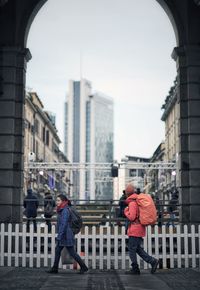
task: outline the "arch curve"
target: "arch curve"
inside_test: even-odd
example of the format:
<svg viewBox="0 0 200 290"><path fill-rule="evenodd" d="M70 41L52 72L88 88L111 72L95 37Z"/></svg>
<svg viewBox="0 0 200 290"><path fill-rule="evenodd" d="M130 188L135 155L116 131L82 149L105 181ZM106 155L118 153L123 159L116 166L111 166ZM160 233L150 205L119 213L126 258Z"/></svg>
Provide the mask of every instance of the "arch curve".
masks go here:
<svg viewBox="0 0 200 290"><path fill-rule="evenodd" d="M48 0L37 0L35 5L33 9L32 9L30 14L28 18L25 30L24 39L24 45L26 48L27 40L28 36L31 25L35 17L39 11L42 7Z"/></svg>
<svg viewBox="0 0 200 290"><path fill-rule="evenodd" d="M154 0L157 1L166 13L172 25L175 35L177 46L181 45L183 41L183 34L180 32L183 31L183 24L181 21L179 13L178 15L178 10L175 3L174 2L167 0ZM48 0L33 0L34 3L32 9L31 7L30 13L26 21L24 37L24 46L26 47L28 35L31 25L35 17L41 8Z"/></svg>
<svg viewBox="0 0 200 290"><path fill-rule="evenodd" d="M172 1L164 0L156 0L160 5L166 13L169 18L170 21L172 25L175 35L177 46L179 46L182 41L181 38L182 40L181 28L183 25L181 22L180 17L177 12L177 9Z"/></svg>

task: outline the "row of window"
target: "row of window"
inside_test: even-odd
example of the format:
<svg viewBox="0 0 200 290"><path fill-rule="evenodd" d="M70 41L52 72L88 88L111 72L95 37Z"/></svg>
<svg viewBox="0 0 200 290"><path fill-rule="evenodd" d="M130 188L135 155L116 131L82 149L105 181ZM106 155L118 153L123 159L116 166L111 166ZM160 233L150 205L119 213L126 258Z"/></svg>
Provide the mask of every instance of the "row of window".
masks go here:
<svg viewBox="0 0 200 290"><path fill-rule="evenodd" d="M42 127L41 125L42 129L42 133L40 136L40 124L38 120L36 118L35 120L35 124L33 125L27 120L25 120L25 128L29 130L33 134L37 134L38 137L43 141L45 145L49 146L50 142L50 134L48 128L47 130L44 126Z"/></svg>

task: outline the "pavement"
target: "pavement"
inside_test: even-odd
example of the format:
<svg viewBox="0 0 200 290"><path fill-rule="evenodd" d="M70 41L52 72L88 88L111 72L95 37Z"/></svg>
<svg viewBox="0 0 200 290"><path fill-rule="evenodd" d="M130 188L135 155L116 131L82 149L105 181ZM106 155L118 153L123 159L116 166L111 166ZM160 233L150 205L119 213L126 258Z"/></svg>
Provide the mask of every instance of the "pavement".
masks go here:
<svg viewBox="0 0 200 290"><path fill-rule="evenodd" d="M78 270L60 270L58 274L48 274L46 268L0 267L0 289L7 290L15 289L16 290L74 290L78 289L87 290L111 290L113 289L128 290L132 289L137 290L168 290L172 289L181 290L186 290L200 289L200 268L192 269L158 269L156 273L152 275L148 270L141 270L141 276L127 275L121 270L91 270L83 275L78 274Z"/></svg>

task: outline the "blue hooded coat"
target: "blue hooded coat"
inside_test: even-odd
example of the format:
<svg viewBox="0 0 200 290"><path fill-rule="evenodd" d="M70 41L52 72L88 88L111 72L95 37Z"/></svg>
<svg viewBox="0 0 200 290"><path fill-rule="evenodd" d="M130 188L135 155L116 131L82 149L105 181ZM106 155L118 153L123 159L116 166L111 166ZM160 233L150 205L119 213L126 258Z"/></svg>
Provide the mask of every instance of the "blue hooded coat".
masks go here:
<svg viewBox="0 0 200 290"><path fill-rule="evenodd" d="M61 246L66 246L71 247L69 246L74 246L75 242L74 234L73 233L69 223L70 217L69 206L67 206L62 209L59 209L58 213L57 211L57 231L58 235L57 236L57 240Z"/></svg>
<svg viewBox="0 0 200 290"><path fill-rule="evenodd" d="M31 189L28 189L27 191L27 195L24 200L24 207L26 211L26 213L25 213L27 218L32 218L30 217L35 218L37 215L37 209L39 205L38 199L37 198L33 193Z"/></svg>

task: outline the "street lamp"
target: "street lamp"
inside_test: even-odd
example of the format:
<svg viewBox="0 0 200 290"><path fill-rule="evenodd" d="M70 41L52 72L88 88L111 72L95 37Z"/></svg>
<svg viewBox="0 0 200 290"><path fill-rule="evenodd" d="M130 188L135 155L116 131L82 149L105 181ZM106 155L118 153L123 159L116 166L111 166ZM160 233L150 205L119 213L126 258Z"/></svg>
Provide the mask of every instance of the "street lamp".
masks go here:
<svg viewBox="0 0 200 290"><path fill-rule="evenodd" d="M176 170L173 170L171 173L171 174L173 178L172 183L172 187L173 185L175 189L176 187Z"/></svg>
<svg viewBox="0 0 200 290"><path fill-rule="evenodd" d="M44 173L41 169L41 171L39 171L39 173L42 177L44 174Z"/></svg>
<svg viewBox="0 0 200 290"><path fill-rule="evenodd" d="M176 171L174 169L171 174L173 175L171 176L176 176Z"/></svg>

